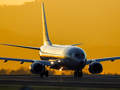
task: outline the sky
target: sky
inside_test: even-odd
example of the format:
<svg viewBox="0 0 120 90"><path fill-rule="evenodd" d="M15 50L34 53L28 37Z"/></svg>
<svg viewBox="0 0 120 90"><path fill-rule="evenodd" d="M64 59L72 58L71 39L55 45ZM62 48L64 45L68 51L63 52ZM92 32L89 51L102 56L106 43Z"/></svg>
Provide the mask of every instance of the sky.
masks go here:
<svg viewBox="0 0 120 90"><path fill-rule="evenodd" d="M29 2L34 1L36 0L0 0L0 5L4 5L2 4L9 5L21 5L25 2Z"/></svg>
<svg viewBox="0 0 120 90"><path fill-rule="evenodd" d="M50 39L53 44L68 44L66 45L77 43L85 43L82 45L78 45L83 49L84 49L87 54L87 58L89 59L102 58L107 57L120 56L120 17L119 19L120 13L120 0L66 0L32 0L0 0L0 32L0 43L5 43L22 45L39 47L43 45L42 30L41 8L41 2L44 2L48 28ZM19 48L0 45L0 56L3 57L21 58L30 59L40 59L38 53L38 51L34 50L23 49ZM106 73L116 73L120 74L120 70L119 64L120 66L120 60L117 60L113 62L110 61L102 62L103 68L103 74ZM1 65L0 66L1 70L2 68L9 69L17 69L22 66L27 67L29 67L30 63L19 64L19 62L14 62L10 61L6 63L3 63L3 61L0 61ZM88 69L88 66L84 67Z"/></svg>

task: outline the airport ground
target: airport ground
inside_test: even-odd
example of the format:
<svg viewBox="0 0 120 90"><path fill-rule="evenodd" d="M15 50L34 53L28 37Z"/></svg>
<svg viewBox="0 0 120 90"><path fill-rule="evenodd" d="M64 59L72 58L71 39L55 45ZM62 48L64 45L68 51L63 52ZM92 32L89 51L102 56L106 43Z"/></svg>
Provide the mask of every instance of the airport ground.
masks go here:
<svg viewBox="0 0 120 90"><path fill-rule="evenodd" d="M102 90L110 89L108 90L119 90L120 88L120 75L85 75L81 78L75 78L72 76L53 76L40 78L39 75L33 75L27 76L28 75L23 75L19 76L0 76L0 83L0 90L5 90L6 87L6 90L7 90L6 85L8 87L10 88L8 90L10 90L11 87L12 89L13 90L13 88L16 88L14 90L20 90L15 87L20 88L23 86L27 86L34 89L32 89L33 90L57 90L55 89L62 90L69 90L67 89L71 90L75 89L76 90L95 90L95 89L99 90L103 89ZM5 88L4 89L1 89L1 88ZM35 89L33 88L37 88Z"/></svg>

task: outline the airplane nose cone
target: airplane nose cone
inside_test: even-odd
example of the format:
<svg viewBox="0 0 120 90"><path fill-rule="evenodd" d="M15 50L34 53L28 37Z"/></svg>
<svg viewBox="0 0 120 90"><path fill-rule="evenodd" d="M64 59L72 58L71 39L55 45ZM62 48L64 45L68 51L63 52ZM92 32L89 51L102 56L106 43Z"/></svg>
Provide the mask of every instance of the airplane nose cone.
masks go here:
<svg viewBox="0 0 120 90"><path fill-rule="evenodd" d="M75 65L77 65L77 69L79 69L79 70L84 68L85 67L85 63L86 63L85 59L81 59L83 60L76 60L79 62Z"/></svg>
<svg viewBox="0 0 120 90"><path fill-rule="evenodd" d="M78 64L84 64L85 63L85 59L78 59L76 60L80 63Z"/></svg>
<svg viewBox="0 0 120 90"><path fill-rule="evenodd" d="M69 57L73 58L79 61L79 62L81 62L81 63L85 61L86 55L83 49L76 47L71 48L66 52ZM81 61L83 61L81 62Z"/></svg>

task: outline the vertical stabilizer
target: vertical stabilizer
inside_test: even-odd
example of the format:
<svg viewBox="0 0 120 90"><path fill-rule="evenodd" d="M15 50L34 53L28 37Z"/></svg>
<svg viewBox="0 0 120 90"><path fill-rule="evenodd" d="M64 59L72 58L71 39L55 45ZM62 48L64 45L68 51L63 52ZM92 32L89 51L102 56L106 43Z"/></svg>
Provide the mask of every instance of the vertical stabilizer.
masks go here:
<svg viewBox="0 0 120 90"><path fill-rule="evenodd" d="M49 37L47 27L46 18L45 14L44 3L40 3L42 4L42 21L43 31L43 35L44 45L52 45L51 40L50 42Z"/></svg>

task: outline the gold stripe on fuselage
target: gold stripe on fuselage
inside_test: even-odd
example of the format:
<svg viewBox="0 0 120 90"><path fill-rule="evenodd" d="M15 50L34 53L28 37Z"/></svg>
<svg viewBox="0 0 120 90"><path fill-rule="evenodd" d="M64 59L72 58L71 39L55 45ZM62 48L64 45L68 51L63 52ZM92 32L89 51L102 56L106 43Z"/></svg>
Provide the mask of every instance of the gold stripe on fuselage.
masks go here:
<svg viewBox="0 0 120 90"><path fill-rule="evenodd" d="M51 57L56 58L65 58L65 56L61 56L49 55L40 55L40 57L44 57L44 58L48 57L53 58Z"/></svg>

